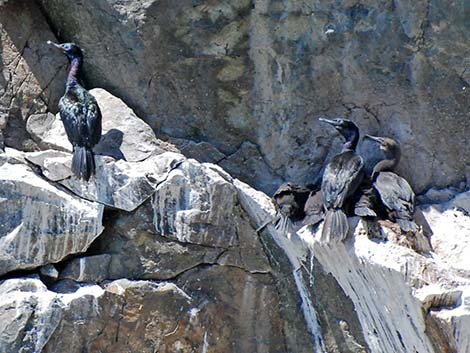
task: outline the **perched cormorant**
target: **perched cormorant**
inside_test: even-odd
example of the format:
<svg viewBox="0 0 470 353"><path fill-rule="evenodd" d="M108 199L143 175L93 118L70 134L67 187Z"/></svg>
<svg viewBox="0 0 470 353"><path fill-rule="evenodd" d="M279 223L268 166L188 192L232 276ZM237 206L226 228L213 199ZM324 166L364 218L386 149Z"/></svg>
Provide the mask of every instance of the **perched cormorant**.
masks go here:
<svg viewBox="0 0 470 353"><path fill-rule="evenodd" d="M357 200L354 205L354 215L362 217L377 217L379 212L379 206L380 204L379 197L376 191L370 178L364 177L363 181L358 189L357 196Z"/></svg>
<svg viewBox="0 0 470 353"><path fill-rule="evenodd" d="M323 204L326 211L321 238L321 241L328 242L332 240L340 241L346 238L348 234L349 228L346 214L344 210L346 201L356 190L361 183L364 172L364 163L362 158L354 152L359 139L359 129L352 121L340 118L332 120L324 119L318 119L333 126L342 135L345 140L341 153L335 156L327 165L324 171L321 188L323 195Z"/></svg>
<svg viewBox="0 0 470 353"><path fill-rule="evenodd" d="M92 149L99 141L101 137L101 113L95 98L85 89L79 83L83 59L83 54L81 48L75 44L71 43L58 44L48 41L48 43L59 49L66 55L70 62L70 68L66 83L66 90L59 102L59 110L62 121L69 140L73 147L72 171L76 177L88 181L91 175L95 174L95 167L94 154Z"/></svg>
<svg viewBox="0 0 470 353"><path fill-rule="evenodd" d="M303 225L315 225L320 222L324 219L323 198L323 194L321 190L314 190L310 192L310 193L304 207L304 211L305 217L303 220Z"/></svg>
<svg viewBox="0 0 470 353"><path fill-rule="evenodd" d="M374 186L378 193L382 202L386 209L390 219L398 224L402 230L406 232L419 230L417 224L413 221L415 198L415 194L407 181L393 172L400 159L401 153L400 147L396 140L385 137L378 137L366 135L367 138L380 143L380 149L383 153L385 158L377 163L373 169L372 178Z"/></svg>
<svg viewBox="0 0 470 353"><path fill-rule="evenodd" d="M287 235L289 239L291 234L297 227L299 222L305 217L304 206L311 190L305 187L290 182L286 182L281 185L272 196L272 200L275 206L278 215L276 223L276 228Z"/></svg>

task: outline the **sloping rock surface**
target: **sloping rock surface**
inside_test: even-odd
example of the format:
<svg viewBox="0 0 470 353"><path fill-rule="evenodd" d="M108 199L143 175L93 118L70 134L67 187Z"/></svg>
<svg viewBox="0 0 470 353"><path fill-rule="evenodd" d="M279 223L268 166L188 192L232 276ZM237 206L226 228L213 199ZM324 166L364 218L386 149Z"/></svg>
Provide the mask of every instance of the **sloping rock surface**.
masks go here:
<svg viewBox="0 0 470 353"><path fill-rule="evenodd" d="M103 230L102 223L103 205L87 201L58 188L48 182L39 176L27 165L20 163L6 163L0 164L0 197L2 208L0 215L0 275L12 271L37 267L52 262L57 262L71 254L84 252Z"/></svg>

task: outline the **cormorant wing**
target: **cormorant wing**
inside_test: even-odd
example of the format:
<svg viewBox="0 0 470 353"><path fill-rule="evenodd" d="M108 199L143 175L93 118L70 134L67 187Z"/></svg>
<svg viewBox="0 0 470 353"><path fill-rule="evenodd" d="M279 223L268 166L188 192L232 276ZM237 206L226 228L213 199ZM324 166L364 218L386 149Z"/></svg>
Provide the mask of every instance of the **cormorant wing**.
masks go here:
<svg viewBox="0 0 470 353"><path fill-rule="evenodd" d="M343 206L345 199L353 193L361 183L363 175L364 165L363 159L353 151L347 151L340 154L336 155L326 167L323 175L322 186L321 188L327 208L340 208Z"/></svg>
<svg viewBox="0 0 470 353"><path fill-rule="evenodd" d="M380 172L374 184L374 186L378 192L383 203L389 210L395 211L399 218L411 220L414 212L415 195L409 183L403 178L392 172Z"/></svg>
<svg viewBox="0 0 470 353"><path fill-rule="evenodd" d="M61 119L64 125L65 130L69 140L74 146L83 146L87 145L88 128L86 122L86 112L81 101L74 90L67 90L64 96L59 100L59 106L58 104Z"/></svg>
<svg viewBox="0 0 470 353"><path fill-rule="evenodd" d="M101 137L101 123L102 117L100 109L94 96L85 90L84 95L85 99L86 113L86 118L89 136L90 136L90 142L91 146L97 145Z"/></svg>
<svg viewBox="0 0 470 353"><path fill-rule="evenodd" d="M59 110L68 138L72 145L93 147L99 140L101 136L101 114L95 98L87 91L78 85L66 91L66 92L59 102Z"/></svg>

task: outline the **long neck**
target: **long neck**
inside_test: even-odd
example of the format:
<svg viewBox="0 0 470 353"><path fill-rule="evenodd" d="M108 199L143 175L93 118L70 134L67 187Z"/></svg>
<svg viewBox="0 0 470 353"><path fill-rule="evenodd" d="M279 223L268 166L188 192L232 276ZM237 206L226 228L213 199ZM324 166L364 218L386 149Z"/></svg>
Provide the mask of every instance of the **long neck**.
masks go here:
<svg viewBox="0 0 470 353"><path fill-rule="evenodd" d="M67 87L71 87L74 86L79 83L80 76L81 74L82 62L82 58L80 57L76 57L71 60L71 63L69 73L67 79L67 84L66 82Z"/></svg>
<svg viewBox="0 0 470 353"><path fill-rule="evenodd" d="M359 140L359 132L356 130L352 130L349 136L345 137L346 141L345 142L343 145L342 152L349 150L355 151L357 145Z"/></svg>
<svg viewBox="0 0 470 353"><path fill-rule="evenodd" d="M390 159L385 159L381 161L376 164L373 170L372 177L374 181L375 179L381 171L393 171L397 164L398 164L399 160L399 159L395 157Z"/></svg>

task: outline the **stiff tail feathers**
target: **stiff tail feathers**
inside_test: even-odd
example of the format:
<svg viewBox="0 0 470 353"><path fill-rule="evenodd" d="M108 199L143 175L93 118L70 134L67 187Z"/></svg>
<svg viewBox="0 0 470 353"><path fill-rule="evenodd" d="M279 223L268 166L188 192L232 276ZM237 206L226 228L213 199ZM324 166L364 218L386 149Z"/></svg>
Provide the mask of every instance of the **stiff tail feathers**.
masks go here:
<svg viewBox="0 0 470 353"><path fill-rule="evenodd" d="M95 164L93 151L91 149L84 146L75 146L74 149L72 161L72 171L77 178L82 179L88 181L91 176L95 174Z"/></svg>
<svg viewBox="0 0 470 353"><path fill-rule="evenodd" d="M349 226L348 222L347 217L343 210L339 209L331 209L326 212L321 236L320 241L322 243L339 242L343 240L347 237L349 230Z"/></svg>

